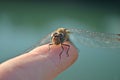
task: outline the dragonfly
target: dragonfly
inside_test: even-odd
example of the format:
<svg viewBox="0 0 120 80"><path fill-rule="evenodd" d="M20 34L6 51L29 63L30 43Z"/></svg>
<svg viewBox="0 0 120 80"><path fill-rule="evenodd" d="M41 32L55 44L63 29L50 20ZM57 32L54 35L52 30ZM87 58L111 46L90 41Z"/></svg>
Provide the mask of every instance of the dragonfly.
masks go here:
<svg viewBox="0 0 120 80"><path fill-rule="evenodd" d="M39 46L47 43L49 44L49 50L51 49L50 46L55 45L61 45L61 48L62 50L59 55L61 59L61 56L64 50L64 49L63 45L64 46L68 47L67 53L66 51L67 56L69 56L68 51L69 53L70 45L66 44L63 43L67 41L73 44L73 46L76 40L77 42L77 44L83 44L89 46L101 47L106 48L120 48L120 34L107 33L93 32L85 30L83 30L75 28L58 28L58 29L49 34L45 37L39 42ZM79 47L78 45L77 49Z"/></svg>

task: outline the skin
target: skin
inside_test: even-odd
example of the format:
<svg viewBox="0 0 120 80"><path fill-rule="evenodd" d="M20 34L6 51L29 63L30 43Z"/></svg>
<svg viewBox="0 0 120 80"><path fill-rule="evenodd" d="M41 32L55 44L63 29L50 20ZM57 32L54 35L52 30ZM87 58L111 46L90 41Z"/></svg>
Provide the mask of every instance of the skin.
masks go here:
<svg viewBox="0 0 120 80"><path fill-rule="evenodd" d="M68 42L63 43L66 44L70 45L69 53L68 51L69 56L66 55L67 48L68 47L64 46L64 50L61 56L61 58L60 60L59 54L61 50L61 46L59 45L55 46L57 45L52 45L50 49L50 51L48 45L49 44L47 44L37 47L31 51L27 53L21 55L17 57L11 59L7 61L2 63L1 65L0 63L0 80L52 80L56 77L62 72L72 65L74 63L78 56L78 53L76 48Z"/></svg>

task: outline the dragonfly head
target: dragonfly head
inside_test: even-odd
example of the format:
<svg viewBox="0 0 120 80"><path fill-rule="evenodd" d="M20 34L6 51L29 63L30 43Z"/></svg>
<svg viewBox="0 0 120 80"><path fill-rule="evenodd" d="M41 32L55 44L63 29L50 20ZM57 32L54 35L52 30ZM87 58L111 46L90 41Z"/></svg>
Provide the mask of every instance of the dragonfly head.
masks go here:
<svg viewBox="0 0 120 80"><path fill-rule="evenodd" d="M52 43L57 45L62 43L66 41L69 41L69 35L67 35L71 32L69 31L65 28L59 28L51 34L51 37Z"/></svg>

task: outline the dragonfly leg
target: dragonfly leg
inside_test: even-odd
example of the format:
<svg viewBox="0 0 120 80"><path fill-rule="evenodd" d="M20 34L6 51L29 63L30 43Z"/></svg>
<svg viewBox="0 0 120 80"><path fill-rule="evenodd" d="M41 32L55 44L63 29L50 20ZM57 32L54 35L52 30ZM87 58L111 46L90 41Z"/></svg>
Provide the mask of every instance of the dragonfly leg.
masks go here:
<svg viewBox="0 0 120 80"><path fill-rule="evenodd" d="M67 52L66 51L67 56L69 56L68 52L70 48L70 45L65 44L61 44L68 47Z"/></svg>
<svg viewBox="0 0 120 80"><path fill-rule="evenodd" d="M62 47L62 43L61 46L62 50L59 55L59 56L61 60L61 56L64 50L63 45Z"/></svg>

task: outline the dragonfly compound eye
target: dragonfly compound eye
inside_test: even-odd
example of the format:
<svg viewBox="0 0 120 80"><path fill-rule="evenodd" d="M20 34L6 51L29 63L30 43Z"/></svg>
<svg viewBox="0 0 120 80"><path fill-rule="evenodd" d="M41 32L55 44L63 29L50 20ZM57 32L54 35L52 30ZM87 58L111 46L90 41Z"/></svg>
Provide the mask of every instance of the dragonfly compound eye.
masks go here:
<svg viewBox="0 0 120 80"><path fill-rule="evenodd" d="M57 35L59 33L55 32L51 34L51 37L53 37Z"/></svg>
<svg viewBox="0 0 120 80"><path fill-rule="evenodd" d="M61 33L59 34L60 38L63 38L65 36L63 35L65 34Z"/></svg>

